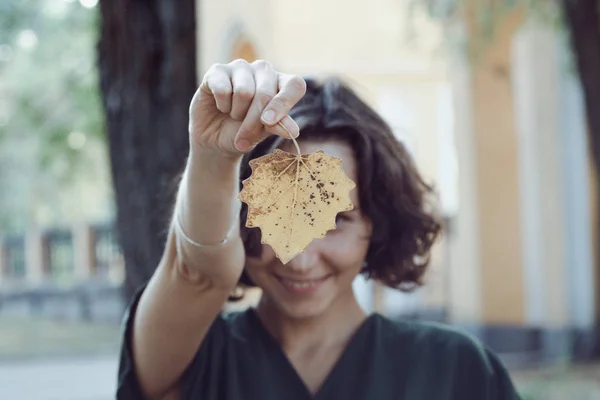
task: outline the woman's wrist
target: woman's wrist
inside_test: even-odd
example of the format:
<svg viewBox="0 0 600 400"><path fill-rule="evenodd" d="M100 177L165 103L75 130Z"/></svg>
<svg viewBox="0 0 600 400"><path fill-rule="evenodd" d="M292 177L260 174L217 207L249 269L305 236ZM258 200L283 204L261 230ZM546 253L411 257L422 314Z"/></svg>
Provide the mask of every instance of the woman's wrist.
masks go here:
<svg viewBox="0 0 600 400"><path fill-rule="evenodd" d="M243 154L230 154L215 149L203 147L196 145L190 146L189 158L189 162L193 164L193 166L199 166L203 170L210 170L211 172L215 172L237 170L241 161Z"/></svg>
<svg viewBox="0 0 600 400"><path fill-rule="evenodd" d="M218 247L219 243L228 241L235 233L233 227L237 226L237 217L239 213L239 201L237 197L239 189L239 166L241 158L234 159L211 149L196 148L191 150L186 170L182 178L179 195L174 217L178 234L190 245L196 247Z"/></svg>

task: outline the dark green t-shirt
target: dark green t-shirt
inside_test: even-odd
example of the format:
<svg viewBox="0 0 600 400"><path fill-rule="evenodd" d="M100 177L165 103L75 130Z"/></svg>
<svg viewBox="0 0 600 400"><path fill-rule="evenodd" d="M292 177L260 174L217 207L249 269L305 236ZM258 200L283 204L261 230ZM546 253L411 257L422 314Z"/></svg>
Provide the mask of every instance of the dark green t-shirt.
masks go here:
<svg viewBox="0 0 600 400"><path fill-rule="evenodd" d="M379 314L371 314L359 328L316 395L312 396L278 344L265 328L253 310L223 315L216 319L182 379L181 386L181 398L203 400L238 400L247 399L270 400L368 400L515 400L519 399L507 372L495 355L478 341L449 327L437 324L393 321ZM126 320L120 366L117 399L135 400L142 399L133 367L130 343L131 322L129 316ZM127 315L132 315L140 295L137 295Z"/></svg>

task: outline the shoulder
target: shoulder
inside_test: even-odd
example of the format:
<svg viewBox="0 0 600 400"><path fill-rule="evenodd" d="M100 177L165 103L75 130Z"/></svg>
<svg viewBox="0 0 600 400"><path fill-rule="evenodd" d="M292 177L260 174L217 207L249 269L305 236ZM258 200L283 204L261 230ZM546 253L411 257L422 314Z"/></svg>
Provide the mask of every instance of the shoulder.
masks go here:
<svg viewBox="0 0 600 400"><path fill-rule="evenodd" d="M383 341L390 347L402 346L415 351L416 356L423 360L433 360L437 363L464 367L470 370L479 370L485 374L493 374L499 369L504 369L497 356L484 344L472 334L452 326L434 322L396 321L379 315L380 333Z"/></svg>
<svg viewBox="0 0 600 400"><path fill-rule="evenodd" d="M509 400L519 399L509 374L497 355L476 337L458 328L443 324L430 322L396 321L378 315L379 335L385 349L400 362L407 359L412 363L415 370L428 371L429 381L450 381L457 398L469 398Z"/></svg>
<svg viewBox="0 0 600 400"><path fill-rule="evenodd" d="M378 323L382 334L386 339L391 341L400 340L404 341L408 340L416 345L425 345L434 346L437 348L473 348L477 349L482 346L478 339L466 332L452 326L433 322L394 320L377 314Z"/></svg>

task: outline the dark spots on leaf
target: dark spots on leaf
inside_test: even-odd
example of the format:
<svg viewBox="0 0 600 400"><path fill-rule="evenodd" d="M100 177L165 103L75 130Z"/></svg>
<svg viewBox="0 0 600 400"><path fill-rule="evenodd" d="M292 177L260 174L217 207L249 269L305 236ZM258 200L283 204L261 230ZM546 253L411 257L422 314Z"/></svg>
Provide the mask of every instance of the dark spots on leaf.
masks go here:
<svg viewBox="0 0 600 400"><path fill-rule="evenodd" d="M319 189L321 189L324 185L324 183L322 182L318 182L320 183L317 183L316 187Z"/></svg>
<svg viewBox="0 0 600 400"><path fill-rule="evenodd" d="M312 180L316 180L316 178L312 175L310 175L311 179Z"/></svg>
<svg viewBox="0 0 600 400"><path fill-rule="evenodd" d="M331 185L335 185L335 182L331 181L330 182Z"/></svg>
<svg viewBox="0 0 600 400"><path fill-rule="evenodd" d="M314 193L311 193L309 197L310 197L311 200L315 198L315 197Z"/></svg>

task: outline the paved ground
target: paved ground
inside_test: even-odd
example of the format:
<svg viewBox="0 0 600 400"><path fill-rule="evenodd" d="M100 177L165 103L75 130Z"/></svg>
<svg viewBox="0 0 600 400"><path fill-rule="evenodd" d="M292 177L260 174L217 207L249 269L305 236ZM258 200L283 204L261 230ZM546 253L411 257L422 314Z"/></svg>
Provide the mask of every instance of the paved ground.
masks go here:
<svg viewBox="0 0 600 400"><path fill-rule="evenodd" d="M5 400L109 400L114 399L117 365L117 357L112 356L94 356L83 358L76 357L41 360L6 361L0 364L0 399Z"/></svg>
<svg viewBox="0 0 600 400"><path fill-rule="evenodd" d="M6 317L0 315L0 363L7 358L18 359L33 357L37 358L44 357L87 354L110 354L117 352L120 342L120 326L116 324L100 323L90 324L39 319Z"/></svg>
<svg viewBox="0 0 600 400"><path fill-rule="evenodd" d="M523 394L524 400L600 400L600 364L594 364L592 365L580 365L576 366L564 365L558 365L525 371L513 372L512 376L521 393Z"/></svg>
<svg viewBox="0 0 600 400"><path fill-rule="evenodd" d="M105 400L114 399L117 365L117 358L120 336L120 327L116 324L87 324L39 319L0 316L0 400Z"/></svg>
<svg viewBox="0 0 600 400"><path fill-rule="evenodd" d="M45 359L33 359L18 361L0 361L0 399L5 400L107 400L114 399L116 381L117 361L116 355L107 355L103 356L68 357ZM542 370L522 371L513 374L516 383L526 400L600 400L600 364L586 367L548 368Z"/></svg>

